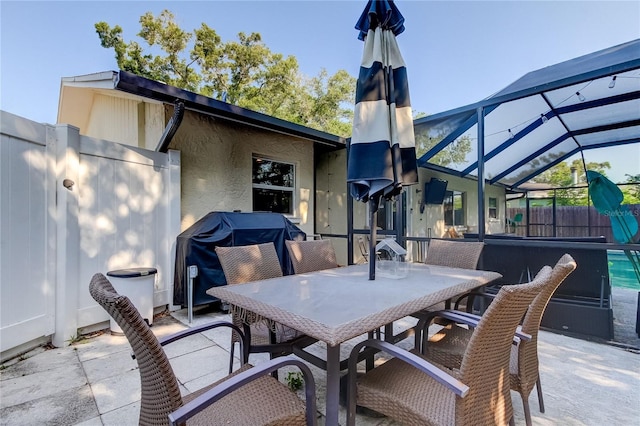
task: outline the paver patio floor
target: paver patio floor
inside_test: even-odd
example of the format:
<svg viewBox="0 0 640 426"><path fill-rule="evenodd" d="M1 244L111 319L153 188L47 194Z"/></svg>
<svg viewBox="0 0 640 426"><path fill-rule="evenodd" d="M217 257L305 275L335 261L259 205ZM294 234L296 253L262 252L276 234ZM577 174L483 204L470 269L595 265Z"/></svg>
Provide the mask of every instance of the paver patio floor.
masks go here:
<svg viewBox="0 0 640 426"><path fill-rule="evenodd" d="M130 348L125 338L106 332L69 347L49 349L39 348L21 358L8 363L0 373L0 425L135 425L138 418L140 385L137 364L130 356ZM530 398L534 425L569 425L640 424L640 353L627 348L573 338L541 330L539 341L541 373L546 412L540 414L534 390ZM165 347L184 394L191 392L227 374L230 335L222 329L190 337ZM167 335L187 326L185 310L155 319L152 329L157 335ZM321 424L324 410L324 371L312 367L317 383L318 410ZM218 311L195 315L193 325L213 320L228 320L228 316ZM396 424L384 418L374 418L358 415L358 425L390 425ZM524 424L522 405L519 394L512 393L516 424ZM258 364L269 358L260 354L251 356L250 362ZM322 344L316 344L315 350L323 354ZM282 381L286 375L286 371L279 375ZM351 347L345 347L344 357ZM344 421L345 413L342 409L341 417Z"/></svg>

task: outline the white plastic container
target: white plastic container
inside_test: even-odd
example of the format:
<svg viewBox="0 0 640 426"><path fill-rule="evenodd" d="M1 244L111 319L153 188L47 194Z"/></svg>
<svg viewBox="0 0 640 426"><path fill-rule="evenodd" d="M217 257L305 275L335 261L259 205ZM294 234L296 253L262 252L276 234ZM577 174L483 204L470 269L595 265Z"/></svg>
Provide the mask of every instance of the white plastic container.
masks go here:
<svg viewBox="0 0 640 426"><path fill-rule="evenodd" d="M143 319L151 326L153 322L153 303L155 274L158 272L156 268L132 268L110 271L107 275L115 290L120 294L128 297L133 304L140 313ZM112 334L123 334L122 329L111 317L110 322L110 329Z"/></svg>

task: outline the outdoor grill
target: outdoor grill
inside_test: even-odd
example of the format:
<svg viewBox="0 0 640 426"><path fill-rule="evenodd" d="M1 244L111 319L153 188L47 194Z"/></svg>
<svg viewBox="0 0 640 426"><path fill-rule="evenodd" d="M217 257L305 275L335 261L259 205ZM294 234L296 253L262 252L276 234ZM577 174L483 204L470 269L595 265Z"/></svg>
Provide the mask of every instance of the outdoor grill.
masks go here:
<svg viewBox="0 0 640 426"><path fill-rule="evenodd" d="M210 212L178 236L176 246L176 258L174 276L174 292L173 301L175 305L187 306L188 270L189 266L196 266L198 271L193 283L193 306L217 302L217 298L206 294L206 290L212 287L226 285L226 279L215 251L216 246L237 246L273 242L277 252L284 276L292 274L293 270L285 244L285 240L306 240L306 234L280 213L260 212L243 213L239 212Z"/></svg>

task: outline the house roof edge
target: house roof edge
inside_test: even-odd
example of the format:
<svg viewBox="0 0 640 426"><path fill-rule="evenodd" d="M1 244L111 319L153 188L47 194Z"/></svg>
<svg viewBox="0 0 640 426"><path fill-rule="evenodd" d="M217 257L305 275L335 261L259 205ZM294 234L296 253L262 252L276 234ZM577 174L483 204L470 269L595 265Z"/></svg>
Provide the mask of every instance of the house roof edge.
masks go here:
<svg viewBox="0 0 640 426"><path fill-rule="evenodd" d="M167 103L174 104L176 100L181 100L187 109L228 120L247 124L252 126L285 134L309 140L338 149L346 147L346 138L321 131L227 103L192 92L149 79L124 71L117 71L113 87L118 90L144 97Z"/></svg>

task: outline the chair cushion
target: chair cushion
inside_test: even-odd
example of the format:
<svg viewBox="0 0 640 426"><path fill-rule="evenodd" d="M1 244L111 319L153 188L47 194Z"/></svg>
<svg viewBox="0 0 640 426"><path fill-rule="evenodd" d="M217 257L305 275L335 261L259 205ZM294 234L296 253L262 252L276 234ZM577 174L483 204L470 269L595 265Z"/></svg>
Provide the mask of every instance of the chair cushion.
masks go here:
<svg viewBox="0 0 640 426"><path fill-rule="evenodd" d="M455 395L429 376L406 363L395 358L393 358L372 370L357 380L357 391L358 405L362 405L391 417L403 424L412 425L437 424L449 424L455 417ZM433 407L438 407L437 411Z"/></svg>
<svg viewBox="0 0 640 426"><path fill-rule="evenodd" d="M305 404L297 395L289 390L287 386L272 377L267 375L262 377L226 396L189 420L186 425L193 426L226 425L305 425ZM183 397L183 403L190 401L218 384L253 366L246 363L243 367L218 382Z"/></svg>
<svg viewBox="0 0 640 426"><path fill-rule="evenodd" d="M430 361L434 361L449 368L460 368L462 360L473 331L463 327L453 324L449 324L429 338L428 344L425 347L425 355Z"/></svg>

